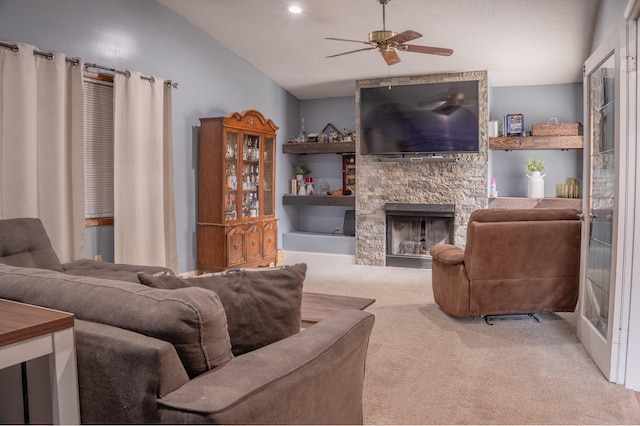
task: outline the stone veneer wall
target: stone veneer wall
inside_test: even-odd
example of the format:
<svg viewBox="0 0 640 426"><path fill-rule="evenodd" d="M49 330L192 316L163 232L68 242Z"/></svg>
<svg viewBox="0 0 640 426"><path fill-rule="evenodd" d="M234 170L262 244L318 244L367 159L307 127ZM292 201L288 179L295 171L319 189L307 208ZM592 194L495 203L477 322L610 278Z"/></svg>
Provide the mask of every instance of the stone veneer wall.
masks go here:
<svg viewBox="0 0 640 426"><path fill-rule="evenodd" d="M386 203L440 204L455 204L454 244L464 247L466 239L466 226L469 216L474 210L488 207L488 125L489 113L487 71L475 71L458 73L362 80L357 81L356 100L356 130L360 132L359 97L360 88L390 84L392 86L407 84L430 83L471 80L479 80L479 122L480 140L478 153L456 154L444 154L443 157L456 157L460 160L456 163L418 162L380 162L377 155L360 155L358 145L356 148L357 180L356 201L356 230L355 255L357 264L384 266L386 257L386 216L384 208Z"/></svg>

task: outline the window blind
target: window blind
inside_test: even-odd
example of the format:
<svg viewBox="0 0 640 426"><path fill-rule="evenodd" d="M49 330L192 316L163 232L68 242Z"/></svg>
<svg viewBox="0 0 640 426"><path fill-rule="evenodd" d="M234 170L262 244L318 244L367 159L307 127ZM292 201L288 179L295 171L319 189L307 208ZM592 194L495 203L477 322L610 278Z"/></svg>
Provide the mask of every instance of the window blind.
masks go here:
<svg viewBox="0 0 640 426"><path fill-rule="evenodd" d="M114 192L113 187L113 141L114 137L113 126L113 83L84 78L84 149L85 197L85 217L89 219L113 217Z"/></svg>

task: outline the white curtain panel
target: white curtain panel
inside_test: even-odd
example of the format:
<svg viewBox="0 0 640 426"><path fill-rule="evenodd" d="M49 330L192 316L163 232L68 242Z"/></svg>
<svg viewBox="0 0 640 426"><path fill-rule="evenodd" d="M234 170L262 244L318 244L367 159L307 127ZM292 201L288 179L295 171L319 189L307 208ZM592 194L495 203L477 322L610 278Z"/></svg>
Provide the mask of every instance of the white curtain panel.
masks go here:
<svg viewBox="0 0 640 426"><path fill-rule="evenodd" d="M162 79L156 78L154 83L140 77L140 73L132 72L129 78L118 72L115 77L114 91L114 258L116 263L123 263L165 266L177 272L177 262L173 173L171 89Z"/></svg>
<svg viewBox="0 0 640 426"><path fill-rule="evenodd" d="M15 43L20 49L16 52L0 46L0 218L39 217L45 226L53 247L63 263L85 257L84 238L83 137L82 61L78 59L78 65L68 62L62 53L53 53L51 59L35 54L36 47L25 43Z"/></svg>

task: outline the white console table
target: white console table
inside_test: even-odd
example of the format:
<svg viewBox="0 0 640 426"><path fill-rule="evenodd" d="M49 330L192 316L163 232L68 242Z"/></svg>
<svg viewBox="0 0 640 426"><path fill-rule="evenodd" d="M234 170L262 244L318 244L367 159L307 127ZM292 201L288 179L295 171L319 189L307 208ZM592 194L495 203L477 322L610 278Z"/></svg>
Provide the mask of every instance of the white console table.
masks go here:
<svg viewBox="0 0 640 426"><path fill-rule="evenodd" d="M0 299L0 369L19 364L45 355L49 355L49 363L53 416L53 423L58 424L80 424L74 333L74 318L73 314L16 302Z"/></svg>

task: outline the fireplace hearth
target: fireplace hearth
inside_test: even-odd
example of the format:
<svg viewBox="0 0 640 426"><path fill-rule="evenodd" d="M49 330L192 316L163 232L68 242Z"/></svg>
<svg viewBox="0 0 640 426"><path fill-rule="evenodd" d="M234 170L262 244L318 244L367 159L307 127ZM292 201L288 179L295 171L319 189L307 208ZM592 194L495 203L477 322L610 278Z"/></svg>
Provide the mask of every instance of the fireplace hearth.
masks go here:
<svg viewBox="0 0 640 426"><path fill-rule="evenodd" d="M454 236L454 226L455 206L451 204L419 204L389 203L385 204L386 220L386 265L426 269L431 268L431 257L428 250L434 245L444 243L453 244Z"/></svg>

